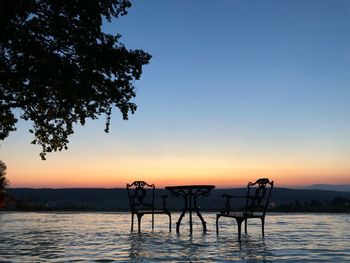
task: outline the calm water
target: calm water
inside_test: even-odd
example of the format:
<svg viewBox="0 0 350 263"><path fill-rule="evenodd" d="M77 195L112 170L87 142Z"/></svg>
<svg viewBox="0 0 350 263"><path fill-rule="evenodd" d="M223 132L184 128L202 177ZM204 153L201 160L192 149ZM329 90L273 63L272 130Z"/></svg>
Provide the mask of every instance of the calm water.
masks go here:
<svg viewBox="0 0 350 263"><path fill-rule="evenodd" d="M223 219L218 237L215 231L215 214L204 213L209 231L203 235L197 218L193 236L189 236L189 228L185 216L179 236L174 230L169 234L167 227L167 218L163 216L156 216L155 231L151 231L149 216L144 216L143 230L142 234L130 233L130 215L126 213L40 213L0 212L0 262L68 262L75 261L108 262L118 261L123 262L152 262L156 261L177 262L303 262L350 262L350 214L268 214L266 221L266 239L261 238L259 220L251 220L248 229L249 235L243 234L241 245L237 241L237 230L234 221L229 219ZM173 222L177 219L178 215L174 213Z"/></svg>

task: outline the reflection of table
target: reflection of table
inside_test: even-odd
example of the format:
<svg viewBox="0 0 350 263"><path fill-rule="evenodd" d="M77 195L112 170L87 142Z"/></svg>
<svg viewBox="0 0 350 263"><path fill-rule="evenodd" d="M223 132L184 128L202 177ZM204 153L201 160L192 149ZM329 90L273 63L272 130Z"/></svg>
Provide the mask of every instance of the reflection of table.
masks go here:
<svg viewBox="0 0 350 263"><path fill-rule="evenodd" d="M168 186L164 188L170 191L172 197L182 197L184 200L184 207L181 214L179 219L176 224L176 231L179 232L180 225L183 218L186 212L189 212L190 232L192 235L192 211L195 211L197 215L200 219L202 223L203 227L203 231L206 232L206 223L203 218L201 214L197 205L197 198L201 196L205 197L209 196L211 190L216 187L213 185L186 185L182 186Z"/></svg>

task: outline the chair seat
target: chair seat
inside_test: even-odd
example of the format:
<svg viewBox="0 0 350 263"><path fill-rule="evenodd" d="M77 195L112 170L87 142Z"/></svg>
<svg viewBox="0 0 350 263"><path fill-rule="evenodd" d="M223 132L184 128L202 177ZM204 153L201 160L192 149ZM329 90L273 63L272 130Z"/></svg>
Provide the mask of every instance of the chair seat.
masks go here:
<svg viewBox="0 0 350 263"><path fill-rule="evenodd" d="M255 212L251 214L248 215L248 216L243 212L231 212L227 213L222 213L218 214L219 216L235 218L260 218L264 215L263 214L262 212Z"/></svg>
<svg viewBox="0 0 350 263"><path fill-rule="evenodd" d="M139 210L134 213L139 214L160 214L164 213L162 214L166 214L170 213L170 211L162 210L153 210L155 211L147 210Z"/></svg>

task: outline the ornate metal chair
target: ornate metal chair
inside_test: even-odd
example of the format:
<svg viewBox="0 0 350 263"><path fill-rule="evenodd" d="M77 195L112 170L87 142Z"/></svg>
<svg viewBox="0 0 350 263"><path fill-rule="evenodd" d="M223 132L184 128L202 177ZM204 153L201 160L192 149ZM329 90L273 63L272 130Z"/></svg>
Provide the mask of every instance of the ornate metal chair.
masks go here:
<svg viewBox="0 0 350 263"><path fill-rule="evenodd" d="M143 181L135 181L132 183L127 185L126 187L128 194L130 204L131 214L131 231L133 231L134 221L134 215L136 215L138 219L138 231L141 232L141 220L143 215L147 214L151 214L152 218L152 231L154 228L154 214L164 214L168 215L169 219L169 231L171 231L171 212L166 207L166 201L167 195L163 195L162 198L163 199L162 208L158 209L155 208L155 188L154 184L148 184Z"/></svg>
<svg viewBox="0 0 350 263"><path fill-rule="evenodd" d="M247 195L243 196L235 196L224 194L223 196L225 199L225 207L221 212L217 214L216 219L216 229L219 234L219 227L218 222L220 217L227 217L236 219L238 227L238 237L241 242L241 225L244 220L245 224L245 233L247 233L247 223L248 219L253 218L260 218L262 226L262 235L264 238L264 231L265 217L274 183L266 178L262 178L253 183L249 181L247 188ZM231 198L241 198L245 199L245 205L243 210L239 211L234 211L231 207Z"/></svg>

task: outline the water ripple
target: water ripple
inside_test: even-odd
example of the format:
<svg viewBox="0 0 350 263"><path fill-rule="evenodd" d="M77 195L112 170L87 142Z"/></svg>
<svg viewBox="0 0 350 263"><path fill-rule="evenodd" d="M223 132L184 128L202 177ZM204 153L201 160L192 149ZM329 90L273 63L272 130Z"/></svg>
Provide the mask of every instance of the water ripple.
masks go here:
<svg viewBox="0 0 350 263"><path fill-rule="evenodd" d="M222 220L220 224L220 234L216 236L215 227L215 214L211 213L204 214L209 229L207 234L202 234L202 227L199 221L194 219L194 235L189 235L188 223L184 219L180 234L168 231L168 222L166 217L156 217L155 229L152 233L150 219L145 216L142 227L143 233L130 233L130 215L126 213L40 213L0 212L0 262L7 262L152 262L156 261L177 262L334 262L350 262L350 222L349 215L341 214L272 214L267 217L266 228L266 239L261 238L260 220L249 220L248 235L243 234L241 245L237 240L237 227L233 219ZM174 222L178 215L174 214Z"/></svg>

